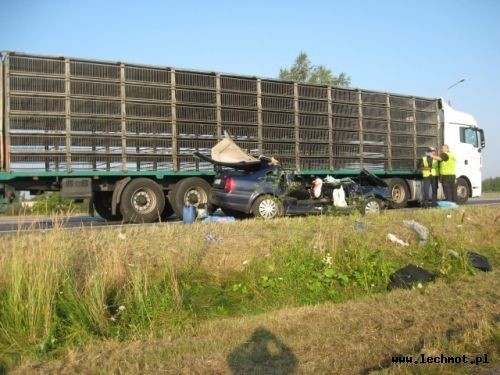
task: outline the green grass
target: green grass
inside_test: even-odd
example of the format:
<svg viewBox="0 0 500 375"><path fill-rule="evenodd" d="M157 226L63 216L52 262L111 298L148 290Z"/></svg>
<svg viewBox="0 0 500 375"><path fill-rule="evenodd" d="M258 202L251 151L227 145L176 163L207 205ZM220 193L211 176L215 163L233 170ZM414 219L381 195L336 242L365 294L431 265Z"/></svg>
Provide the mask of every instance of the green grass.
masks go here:
<svg viewBox="0 0 500 375"><path fill-rule="evenodd" d="M248 220L229 225L207 224L130 227L93 231L68 231L59 229L46 233L19 234L1 238L5 249L0 255L0 268L4 270L0 276L0 364L7 370L29 360L46 361L59 358L75 348L82 348L101 342L130 342L134 340L188 334L201 323L223 318L247 317L287 308L318 305L328 302L340 304L385 294L389 276L396 269L409 263L417 264L436 274L442 282L449 283L472 277L478 272L468 265L465 254L469 249L488 255L495 266L499 260L498 212L493 208L469 208L465 210L392 211L382 215L366 217L316 217L281 219L271 222ZM401 225L401 220L412 218L428 226L431 234L426 246L419 246L415 234ZM388 231L411 243L407 248L397 246L386 240ZM220 241L206 241L206 233L216 234ZM358 230L355 221L363 221L367 229Z"/></svg>

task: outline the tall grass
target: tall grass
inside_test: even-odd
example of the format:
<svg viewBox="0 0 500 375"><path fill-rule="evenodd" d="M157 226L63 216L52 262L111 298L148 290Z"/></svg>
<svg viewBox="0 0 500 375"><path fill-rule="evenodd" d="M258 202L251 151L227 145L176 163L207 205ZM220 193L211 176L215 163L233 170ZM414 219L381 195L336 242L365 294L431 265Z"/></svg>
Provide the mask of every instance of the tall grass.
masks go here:
<svg viewBox="0 0 500 375"><path fill-rule="evenodd" d="M47 233L24 233L2 238L4 249L0 255L0 362L7 369L27 357L51 358L70 348L98 340L127 340L139 337L163 335L167 332L182 332L203 319L251 314L289 306L311 305L327 301L341 302L371 294L385 292L389 275L397 268L411 262L424 266L444 278L454 279L476 272L467 265L465 254L471 245L498 261L498 254L494 249L500 245L496 226L492 226L497 214L494 209L470 210L466 212L453 211L450 219L447 212L434 210L411 215L430 227L431 237L425 247L419 246L414 234L401 226L399 222L410 214L397 212L376 217L324 217L283 219L270 222L251 220L228 225L196 224L191 226L169 225L150 227L128 227L105 230L69 231L59 228ZM387 241L385 235L390 230L411 243L410 248L401 248ZM354 223L364 220L367 229L359 229Z"/></svg>

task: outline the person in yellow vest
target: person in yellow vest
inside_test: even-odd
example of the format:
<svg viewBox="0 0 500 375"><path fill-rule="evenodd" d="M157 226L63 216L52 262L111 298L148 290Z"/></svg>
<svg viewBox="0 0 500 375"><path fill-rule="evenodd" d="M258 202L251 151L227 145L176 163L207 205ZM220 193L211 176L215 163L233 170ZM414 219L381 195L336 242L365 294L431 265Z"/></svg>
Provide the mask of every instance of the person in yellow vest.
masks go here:
<svg viewBox="0 0 500 375"><path fill-rule="evenodd" d="M436 149L433 147L429 147L419 163L419 166L423 177L422 184L422 195L421 206L426 208L430 206L436 206L437 204L438 174L439 176L439 165L438 160L436 160L432 157L436 155Z"/></svg>
<svg viewBox="0 0 500 375"><path fill-rule="evenodd" d="M441 148L441 153L439 156L434 154L433 159L439 161L439 172L444 194L446 200L452 202L456 202L456 157L450 150L448 145L443 144Z"/></svg>

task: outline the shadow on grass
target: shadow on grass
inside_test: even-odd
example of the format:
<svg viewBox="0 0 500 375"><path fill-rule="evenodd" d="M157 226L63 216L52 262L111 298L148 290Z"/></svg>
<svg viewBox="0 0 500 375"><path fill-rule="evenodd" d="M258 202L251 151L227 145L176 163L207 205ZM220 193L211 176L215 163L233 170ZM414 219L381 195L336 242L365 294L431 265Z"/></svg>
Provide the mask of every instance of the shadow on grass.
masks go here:
<svg viewBox="0 0 500 375"><path fill-rule="evenodd" d="M228 363L231 370L234 375L247 374L291 374L295 371L298 362L296 357L290 349L273 334L264 328L258 327L253 333L251 337L232 351L227 358Z"/></svg>

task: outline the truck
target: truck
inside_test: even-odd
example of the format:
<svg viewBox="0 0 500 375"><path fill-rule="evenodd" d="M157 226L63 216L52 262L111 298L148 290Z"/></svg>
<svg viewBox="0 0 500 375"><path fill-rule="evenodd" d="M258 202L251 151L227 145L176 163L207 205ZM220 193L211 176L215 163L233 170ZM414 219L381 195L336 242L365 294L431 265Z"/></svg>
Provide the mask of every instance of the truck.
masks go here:
<svg viewBox="0 0 500 375"><path fill-rule="evenodd" d="M344 177L358 174L363 168L388 182L394 207L402 207L420 198L421 176L416 165L427 148L448 144L457 157L457 196L460 204L481 194L481 151L485 145L484 133L471 115L456 110L439 98L428 98L353 88L347 88L159 66L11 52L3 52L0 58L0 205L6 205L22 190L34 195L57 190L70 199L89 199L98 214L108 220L121 220L129 222L154 222L175 214L181 218L184 204L204 205L209 203L209 190L214 178L213 165L193 155L197 153L209 155L211 149L227 131L238 145L252 154L273 156L286 168L297 170L297 174Z"/></svg>

